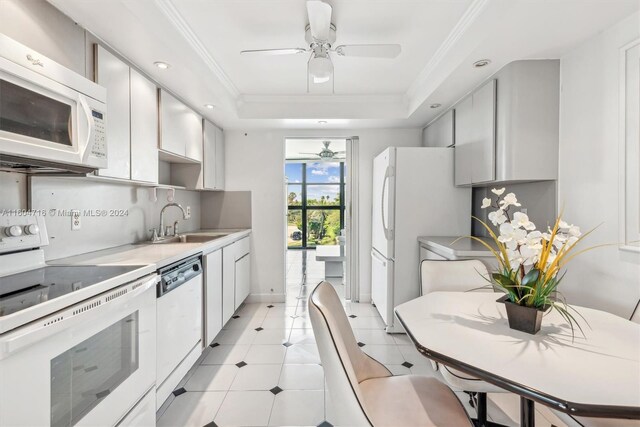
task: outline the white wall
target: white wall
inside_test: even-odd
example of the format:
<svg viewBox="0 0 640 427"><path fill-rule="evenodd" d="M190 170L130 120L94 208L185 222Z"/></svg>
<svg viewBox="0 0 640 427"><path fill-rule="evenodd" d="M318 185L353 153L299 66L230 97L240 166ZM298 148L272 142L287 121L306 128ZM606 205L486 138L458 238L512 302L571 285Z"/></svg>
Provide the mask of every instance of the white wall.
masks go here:
<svg viewBox="0 0 640 427"><path fill-rule="evenodd" d="M640 15L637 13L573 50L561 59L561 80L562 84L560 122L560 161L558 203L560 209L564 206L566 220L586 230L602 224L586 241L584 245L592 245L617 242L619 238L618 158L619 124L619 49L640 36ZM614 246L594 250L577 257L568 266L568 273L560 287L571 303L599 308L624 316L629 317L640 296L640 254L623 251Z"/></svg>
<svg viewBox="0 0 640 427"><path fill-rule="evenodd" d="M360 140L359 161L359 191L358 198L360 214L358 219L360 230L360 300L370 299L371 197L372 159L387 146L419 146L421 142L421 129L376 129L372 130L311 131L289 130L226 130L226 191L252 191L252 227L252 293L255 298L274 301L283 300L285 288L285 236L284 141L286 137L332 136L337 137L349 137L358 136Z"/></svg>

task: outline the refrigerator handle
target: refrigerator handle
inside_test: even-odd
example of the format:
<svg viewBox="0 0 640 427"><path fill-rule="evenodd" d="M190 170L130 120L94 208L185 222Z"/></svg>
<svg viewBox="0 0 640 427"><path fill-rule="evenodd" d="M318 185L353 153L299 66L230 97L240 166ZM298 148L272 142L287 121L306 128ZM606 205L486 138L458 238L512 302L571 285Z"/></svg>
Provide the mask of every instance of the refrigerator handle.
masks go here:
<svg viewBox="0 0 640 427"><path fill-rule="evenodd" d="M385 259L381 256L374 250L372 250L371 254L373 258L379 262L384 266L386 267L386 259Z"/></svg>
<svg viewBox="0 0 640 427"><path fill-rule="evenodd" d="M393 238L392 232L389 227L387 227L384 210L385 210L385 203L386 205L385 196L385 191L389 180L394 170L390 167L387 167L385 174L383 183L382 187L381 204L381 212L382 224L385 236L387 240L392 240Z"/></svg>

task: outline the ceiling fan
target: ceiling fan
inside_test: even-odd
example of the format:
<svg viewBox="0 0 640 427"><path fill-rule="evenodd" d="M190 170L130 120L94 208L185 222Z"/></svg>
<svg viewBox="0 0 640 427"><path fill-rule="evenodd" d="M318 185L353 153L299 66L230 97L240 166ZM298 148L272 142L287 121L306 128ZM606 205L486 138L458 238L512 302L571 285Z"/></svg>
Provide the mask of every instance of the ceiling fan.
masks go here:
<svg viewBox="0 0 640 427"><path fill-rule="evenodd" d="M336 26L331 23L332 7L328 4L320 0L308 0L306 4L309 23L305 28L305 39L309 44L309 48L301 48L297 47L291 48L244 50L240 54L277 55L290 55L311 53L307 64L309 76L315 85L330 81L333 74L333 64L331 60L330 53L348 57L387 58L392 59L400 54L402 47L398 44L360 44L332 46L336 39Z"/></svg>
<svg viewBox="0 0 640 427"><path fill-rule="evenodd" d="M329 148L331 141L322 141L324 146L320 152L316 153L299 153L312 157L292 158L288 160L319 160L323 161L342 160L346 159L344 158L345 151L334 151Z"/></svg>

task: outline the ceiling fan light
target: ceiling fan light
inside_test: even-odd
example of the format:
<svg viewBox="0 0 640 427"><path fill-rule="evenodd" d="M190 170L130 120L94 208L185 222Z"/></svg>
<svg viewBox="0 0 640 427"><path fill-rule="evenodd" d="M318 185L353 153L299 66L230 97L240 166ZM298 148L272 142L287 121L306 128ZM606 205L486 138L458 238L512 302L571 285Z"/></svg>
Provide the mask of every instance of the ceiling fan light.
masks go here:
<svg viewBox="0 0 640 427"><path fill-rule="evenodd" d="M313 56L309 61L308 68L309 66L309 72L315 84L324 83L330 80L333 72L333 66L331 61L328 56Z"/></svg>

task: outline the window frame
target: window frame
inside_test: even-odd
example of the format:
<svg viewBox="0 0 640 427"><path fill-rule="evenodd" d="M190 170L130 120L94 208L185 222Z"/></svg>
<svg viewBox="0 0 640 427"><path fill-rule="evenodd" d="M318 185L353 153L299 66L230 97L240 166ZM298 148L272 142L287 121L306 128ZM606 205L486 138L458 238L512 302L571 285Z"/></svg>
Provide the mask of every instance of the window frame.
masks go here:
<svg viewBox="0 0 640 427"><path fill-rule="evenodd" d="M307 210L339 210L340 214L340 228L343 229L345 224L345 212L346 208L345 197L345 161L338 161L339 167L340 181L336 183L329 183L307 182L307 165L319 162L306 162L300 163L302 166L302 182L287 182L287 196L289 193L289 186L301 186L302 200L300 205L289 205L287 202L287 213L292 210L302 210L302 242L301 246L291 246L287 245L287 249L312 249L318 246L308 246L307 229L308 217ZM308 205L307 200L307 185L314 186L324 185L327 186L339 186L340 205Z"/></svg>

